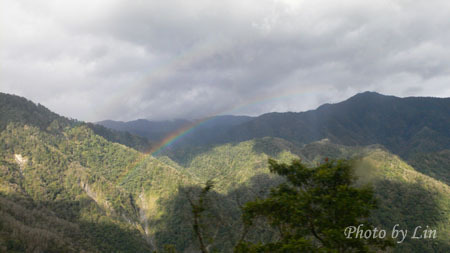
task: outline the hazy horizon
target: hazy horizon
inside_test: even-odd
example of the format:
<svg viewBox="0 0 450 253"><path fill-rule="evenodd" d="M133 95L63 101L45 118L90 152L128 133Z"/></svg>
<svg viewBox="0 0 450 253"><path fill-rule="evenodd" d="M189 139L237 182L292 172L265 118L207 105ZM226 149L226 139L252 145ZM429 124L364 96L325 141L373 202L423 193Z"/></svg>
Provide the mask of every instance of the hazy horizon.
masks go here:
<svg viewBox="0 0 450 253"><path fill-rule="evenodd" d="M108 119L128 121L139 118L162 120L177 118L200 118L221 113L245 115L259 115L266 112L303 111L313 109L322 104L341 101L357 93L369 90L396 96L425 96L450 97L450 47L450 36L443 32L450 28L450 1L378 1L365 4L355 0L341 1L295 1L283 0L211 2L205 1L143 1L132 2L120 0L44 1L17 0L0 2L0 25L3 31L0 58L0 91L20 95L42 104L61 115L93 122Z"/></svg>
<svg viewBox="0 0 450 253"><path fill-rule="evenodd" d="M427 97L446 98L450 98L450 97L426 96L404 96L404 97L385 94L380 93L372 91L362 91L364 92L356 93L351 96L339 101L331 102L325 102L313 108L308 109L300 111L275 111L263 112L260 114L249 115L241 114L230 114L224 113L220 114L210 115L200 118L195 118L183 117L162 119L140 118L131 119L127 120L109 119L102 119L94 121L86 121L87 122L96 123L106 121L124 122L128 122L142 120L146 120L154 122L172 122L180 120L181 121L195 121L202 120L206 118L212 118L220 116L251 117L257 117L269 113L285 113L290 112L297 113L310 111L318 109L321 106L327 104L333 104L342 102L352 97L362 93L377 93L384 96L392 96L401 98L410 97ZM36 101L31 100L32 102L40 104L48 108L52 111L55 111L43 104ZM85 121L80 119L71 117L67 115L59 114L62 116L72 118L78 120ZM21 96L16 94L8 93L14 95ZM25 97L29 100L29 98Z"/></svg>

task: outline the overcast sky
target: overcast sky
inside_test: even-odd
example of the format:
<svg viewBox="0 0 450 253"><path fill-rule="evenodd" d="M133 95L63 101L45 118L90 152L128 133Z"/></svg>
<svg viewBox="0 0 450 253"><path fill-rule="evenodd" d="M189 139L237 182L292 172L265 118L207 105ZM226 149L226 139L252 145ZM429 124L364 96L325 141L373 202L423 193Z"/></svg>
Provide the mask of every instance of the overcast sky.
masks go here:
<svg viewBox="0 0 450 253"><path fill-rule="evenodd" d="M147 118L156 120L178 118L197 118L219 114L233 114L256 115L272 111L301 111L312 109L325 102L338 102L360 92L368 90L398 96L427 96L450 97L450 0L428 0L326 1L320 0L298 1L281 0L191 1L86 0L66 1L56 0L1 0L0 8L0 91L20 95L39 103L62 115L87 121L97 121L105 119L124 120Z"/></svg>

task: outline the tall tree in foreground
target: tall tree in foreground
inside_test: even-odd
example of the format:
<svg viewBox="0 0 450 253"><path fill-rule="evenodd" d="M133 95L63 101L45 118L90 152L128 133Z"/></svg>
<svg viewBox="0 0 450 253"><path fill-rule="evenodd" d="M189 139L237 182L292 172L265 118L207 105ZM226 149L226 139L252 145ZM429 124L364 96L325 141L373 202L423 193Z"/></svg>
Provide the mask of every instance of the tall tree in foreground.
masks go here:
<svg viewBox="0 0 450 253"><path fill-rule="evenodd" d="M392 246L392 240L376 238L365 239L355 238L346 238L344 231L346 227L364 224L364 229L373 229L373 227L367 220L371 210L377 207L376 200L370 187L354 187L355 179L352 168L347 161L328 161L314 168L310 168L304 165L298 160L294 161L290 164L279 163L269 159L270 171L286 178L286 182L272 189L268 198L249 202L244 206L243 219L245 225L250 227L257 219L264 219L277 233L273 241L254 243L242 241L236 247L235 252L368 252Z"/></svg>
<svg viewBox="0 0 450 253"><path fill-rule="evenodd" d="M196 200L192 198L188 193L187 198L189 202L192 209L193 220L193 224L192 224L194 232L199 244L200 250L203 253L209 253L209 249L210 244L207 243L205 236L204 227L206 225L201 222L203 212L207 210L205 204L207 194L211 191L214 185L212 180L208 180L205 186L198 195L198 199Z"/></svg>

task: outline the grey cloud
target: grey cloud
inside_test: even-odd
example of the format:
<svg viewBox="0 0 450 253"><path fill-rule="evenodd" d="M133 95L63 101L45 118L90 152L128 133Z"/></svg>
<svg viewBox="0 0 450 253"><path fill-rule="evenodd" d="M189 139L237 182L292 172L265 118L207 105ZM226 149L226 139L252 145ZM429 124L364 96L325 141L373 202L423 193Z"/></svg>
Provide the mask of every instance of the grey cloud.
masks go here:
<svg viewBox="0 0 450 253"><path fill-rule="evenodd" d="M165 119L176 118L197 118L220 113L247 114L255 115L271 111L298 111L311 109L325 102L336 102L361 91L370 90L401 96L450 96L450 48L450 34L446 33L450 28L450 4L446 1L376 1L372 2L350 1L176 1L87 1L69 1L67 5L54 1L33 1L1 2L1 24L7 33L2 49L0 67L1 90L26 96L64 115L92 121L105 119L128 120L139 118Z"/></svg>

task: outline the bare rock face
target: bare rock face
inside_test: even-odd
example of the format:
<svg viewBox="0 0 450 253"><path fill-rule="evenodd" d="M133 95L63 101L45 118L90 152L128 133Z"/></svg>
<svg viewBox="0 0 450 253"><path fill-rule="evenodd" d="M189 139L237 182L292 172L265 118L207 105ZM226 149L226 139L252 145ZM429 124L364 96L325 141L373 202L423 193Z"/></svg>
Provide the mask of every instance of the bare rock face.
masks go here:
<svg viewBox="0 0 450 253"><path fill-rule="evenodd" d="M17 164L19 165L21 173L23 173L23 169L27 163L28 159L24 157L20 154L15 154L14 157Z"/></svg>

